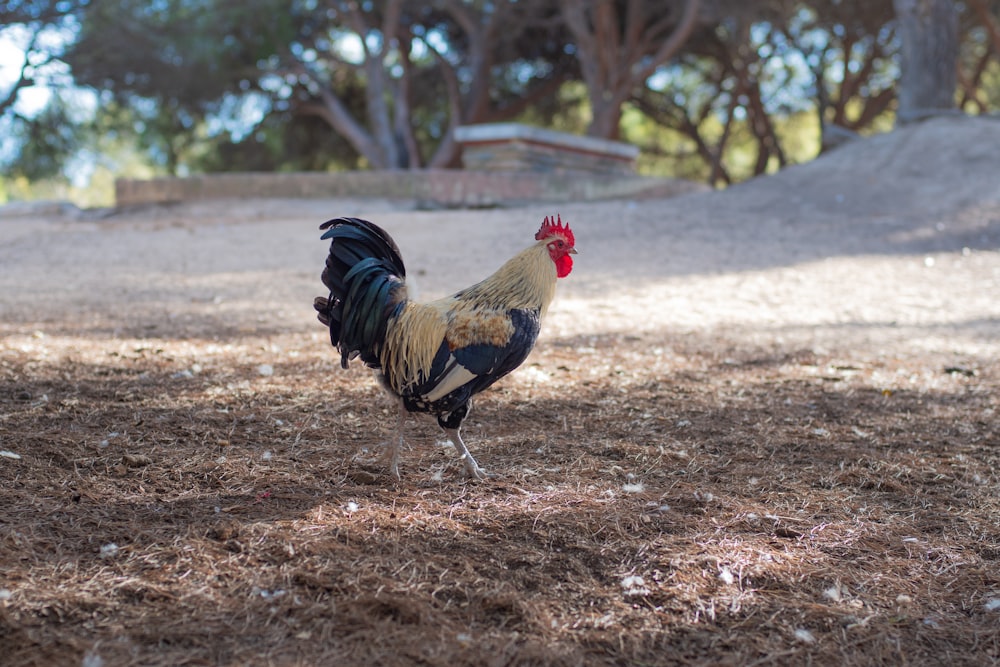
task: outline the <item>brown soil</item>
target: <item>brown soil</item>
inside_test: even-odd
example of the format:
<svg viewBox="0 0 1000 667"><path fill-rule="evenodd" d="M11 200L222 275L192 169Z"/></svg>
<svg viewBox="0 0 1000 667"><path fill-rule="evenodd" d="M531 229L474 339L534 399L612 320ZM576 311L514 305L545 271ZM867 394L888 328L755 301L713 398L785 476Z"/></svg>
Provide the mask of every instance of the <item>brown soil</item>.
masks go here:
<svg viewBox="0 0 1000 667"><path fill-rule="evenodd" d="M392 231L425 298L474 283L527 243L547 209L416 212L403 203L341 200L212 202L113 213L0 218L0 641L4 665L272 665L993 664L1000 661L1000 442L1000 122L991 119L938 120L843 148L809 164L727 190L663 200L566 204L558 210L573 226L581 252L544 325L543 338L525 366L480 398L464 432L477 460L498 479L471 484L431 422L412 422L399 483L389 479L378 454L393 422L392 410L363 368L342 371L310 309L326 247L318 239L317 223L339 214L369 217Z"/></svg>

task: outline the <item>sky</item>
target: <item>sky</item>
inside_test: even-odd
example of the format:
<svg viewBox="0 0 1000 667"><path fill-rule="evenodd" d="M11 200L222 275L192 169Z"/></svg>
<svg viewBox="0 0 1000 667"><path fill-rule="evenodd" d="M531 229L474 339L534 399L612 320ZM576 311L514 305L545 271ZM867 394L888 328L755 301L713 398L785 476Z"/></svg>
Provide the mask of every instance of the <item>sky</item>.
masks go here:
<svg viewBox="0 0 1000 667"><path fill-rule="evenodd" d="M91 91L73 86L68 67L63 62L57 62L39 67L35 74L39 84L20 88L14 108L21 116L31 118L46 107L53 95L53 89L49 84L68 84L75 107L82 116L93 112L97 106L97 96ZM4 97L18 79L25 60L25 51L30 39L28 31L22 25L11 25L0 28L0 97ZM19 142L10 130L13 122L11 116L0 117L0 163L6 163L15 157L20 150ZM67 172L72 183L78 187L85 186L95 163L84 154L67 162ZM53 28L41 37L46 47L58 49L66 42L66 32Z"/></svg>
<svg viewBox="0 0 1000 667"><path fill-rule="evenodd" d="M0 35L0 95L4 94L15 82L19 75L20 69L24 61L24 53L20 46L8 35L8 31L3 31ZM34 88L22 89L19 93L17 109L27 115L35 113L45 105L51 95L46 88Z"/></svg>
<svg viewBox="0 0 1000 667"><path fill-rule="evenodd" d="M28 45L29 36L23 25L11 25L0 29L0 95L6 92L18 79L25 57L24 48ZM51 90L43 85L23 88L18 94L17 110L22 114L28 116L35 114L46 105L51 96ZM51 31L50 40L61 40L56 31Z"/></svg>

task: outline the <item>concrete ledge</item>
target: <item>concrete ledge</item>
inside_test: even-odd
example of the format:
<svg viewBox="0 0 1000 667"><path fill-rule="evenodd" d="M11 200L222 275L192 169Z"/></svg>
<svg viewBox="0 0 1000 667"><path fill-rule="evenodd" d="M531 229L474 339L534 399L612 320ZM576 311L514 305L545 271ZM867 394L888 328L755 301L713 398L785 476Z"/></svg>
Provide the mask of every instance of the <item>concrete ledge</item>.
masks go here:
<svg viewBox="0 0 1000 667"><path fill-rule="evenodd" d="M70 202L60 201L41 200L39 201L16 201L0 205L0 219L11 218L26 218L75 216L80 213L80 209Z"/></svg>
<svg viewBox="0 0 1000 667"><path fill-rule="evenodd" d="M627 175L614 176L591 174L513 172L509 171L421 170L417 171L377 171L322 173L231 173L202 175L184 178L163 177L145 180L117 179L116 184L116 206L127 206L229 198L318 198L359 197L413 200L418 207L489 207L519 205L535 202L557 202L619 198L667 197L708 189L706 185L694 182Z"/></svg>
<svg viewBox="0 0 1000 667"><path fill-rule="evenodd" d="M625 174L634 173L636 159L640 152L638 147L627 143L581 136L514 123L499 123L464 126L455 129L455 140L463 146L463 164L468 169L511 170L524 170L538 172L595 173L605 174L618 173Z"/></svg>

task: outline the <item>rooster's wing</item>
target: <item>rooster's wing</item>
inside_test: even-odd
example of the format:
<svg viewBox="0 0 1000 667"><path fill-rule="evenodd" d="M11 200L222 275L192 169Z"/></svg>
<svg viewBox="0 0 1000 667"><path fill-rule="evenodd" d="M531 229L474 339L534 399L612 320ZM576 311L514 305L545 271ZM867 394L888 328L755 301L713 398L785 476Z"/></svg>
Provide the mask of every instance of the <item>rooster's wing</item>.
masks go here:
<svg viewBox="0 0 1000 667"><path fill-rule="evenodd" d="M515 369L527 358L537 339L540 326L540 320L538 311L515 309L502 314L504 326L497 320L497 313L491 316L478 311L467 318L452 317L445 337L436 353L429 371L421 380L404 389L401 393L406 408L411 411L429 412L440 415L450 413L468 402L472 396L488 387Z"/></svg>

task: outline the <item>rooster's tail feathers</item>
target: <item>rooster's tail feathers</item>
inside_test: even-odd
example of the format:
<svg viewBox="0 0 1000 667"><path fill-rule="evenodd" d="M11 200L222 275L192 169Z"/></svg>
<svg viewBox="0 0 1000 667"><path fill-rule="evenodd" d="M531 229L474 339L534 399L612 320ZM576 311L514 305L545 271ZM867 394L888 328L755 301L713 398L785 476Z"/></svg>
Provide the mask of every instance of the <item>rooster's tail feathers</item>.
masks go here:
<svg viewBox="0 0 1000 667"><path fill-rule="evenodd" d="M390 261L401 278L405 277L405 270L400 250L395 242L387 232L377 225L366 220L355 218L336 218L322 223L319 228L326 231L321 237L322 240L338 238L355 242L345 243L347 247L365 248L368 252L366 256L381 257Z"/></svg>
<svg viewBox="0 0 1000 667"><path fill-rule="evenodd" d="M325 230L322 239L331 239L331 247L322 276L323 283L331 290L329 298L317 297L314 302L319 320L330 328L331 342L340 350L342 366L346 367L350 359L359 356L369 366L378 367L380 350L384 341L387 324L405 298L405 269L397 246L388 233L372 223L356 218L338 218L320 225Z"/></svg>

